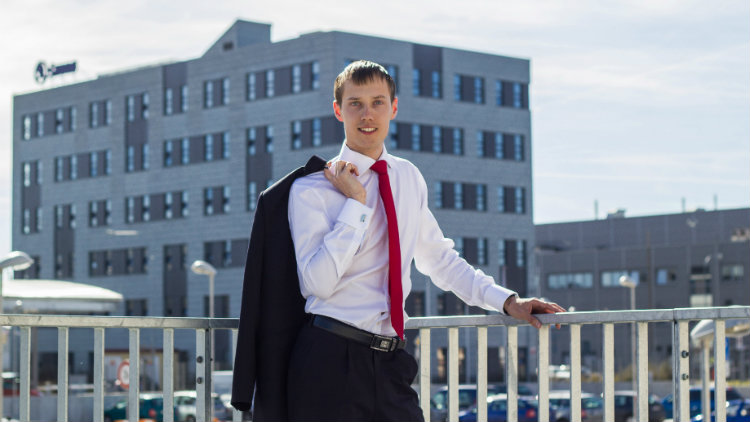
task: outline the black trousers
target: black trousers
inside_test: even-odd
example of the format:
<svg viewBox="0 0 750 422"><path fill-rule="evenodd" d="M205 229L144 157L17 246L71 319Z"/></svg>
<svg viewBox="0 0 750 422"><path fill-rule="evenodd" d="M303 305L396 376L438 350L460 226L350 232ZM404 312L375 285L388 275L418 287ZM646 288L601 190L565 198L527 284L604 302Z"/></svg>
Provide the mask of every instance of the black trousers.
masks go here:
<svg viewBox="0 0 750 422"><path fill-rule="evenodd" d="M365 345L307 324L300 331L293 351L288 371L288 401L290 421L367 421L371 422L392 421L404 422L424 420L417 393L410 385L417 375L418 367L415 359L402 349L391 352L376 351Z"/></svg>

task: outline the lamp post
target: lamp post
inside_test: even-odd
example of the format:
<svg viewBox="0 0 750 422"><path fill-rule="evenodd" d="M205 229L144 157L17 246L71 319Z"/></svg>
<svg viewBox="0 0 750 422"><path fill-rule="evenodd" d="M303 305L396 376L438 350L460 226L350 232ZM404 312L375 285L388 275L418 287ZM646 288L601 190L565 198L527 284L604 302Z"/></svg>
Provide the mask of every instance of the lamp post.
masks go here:
<svg viewBox="0 0 750 422"><path fill-rule="evenodd" d="M5 270L8 269L15 271L20 271L26 269L32 265L34 261L29 255L21 251L13 251L0 261L0 313L3 313L3 302L2 283L4 279ZM4 356L3 358L4 341L0 341L0 373L2 373ZM3 416L3 387L0 387L0 420Z"/></svg>
<svg viewBox="0 0 750 422"><path fill-rule="evenodd" d="M633 391L636 391L636 375L637 371L636 366L636 335L635 331L636 325L634 321L631 325L631 382ZM626 275L622 275L619 279L619 284L622 286L630 289L630 309L631 311L635 310L635 289L639 282ZM633 415L637 415L637 400L633 400Z"/></svg>

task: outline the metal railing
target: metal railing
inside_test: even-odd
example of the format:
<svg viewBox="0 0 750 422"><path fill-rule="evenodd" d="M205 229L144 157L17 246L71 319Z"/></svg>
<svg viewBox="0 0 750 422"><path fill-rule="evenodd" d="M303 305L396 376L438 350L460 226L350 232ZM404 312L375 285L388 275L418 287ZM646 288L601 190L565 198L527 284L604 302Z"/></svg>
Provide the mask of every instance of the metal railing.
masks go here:
<svg viewBox="0 0 750 422"><path fill-rule="evenodd" d="M94 332L94 370L93 421L103 422L104 406L104 373L105 329L128 328L129 334L130 388L128 392L128 419L134 422L138 420L140 329L159 329L163 331L163 421L174 422L173 384L174 374L174 329L196 330L196 356L195 363L197 421L211 421L211 330L232 330L236 341L237 319L23 315L0 315L0 325L21 327L20 358L20 421L30 421L30 335L32 327L56 327L58 331L58 376L57 421L68 422L68 333L70 328L92 328ZM690 420L689 397L689 321L708 319L715 321L714 343L721 345L725 342L724 322L728 319L750 318L750 307L731 307L622 311L580 312L537 316L544 325L538 331L538 421L549 421L549 327L554 324L568 325L570 329L570 374L571 422L581 422L581 326L586 325L601 325L603 329L603 408L605 421L614 421L614 324L636 324L636 403L635 421L648 421L648 323L671 323L673 336L673 412L675 421ZM477 403L487 403L487 327L505 326L507 339L506 378L509 422L518 422L518 327L527 323L502 315L485 316L426 317L409 319L405 329L419 329L419 384L420 402L426 421L430 422L430 338L432 329L448 329L448 421L458 421L459 349L458 330L462 327L473 327L477 333ZM724 347L714 347L715 403L725 403L726 377ZM477 406L477 421L487 421L487 406ZM726 407L716 406L716 421L726 421ZM705 352L702 361L704 378L708 372L709 360ZM234 411L233 420L241 420L240 412ZM704 406L708 406L707 397L704 393ZM704 379L704 391L708 387Z"/></svg>

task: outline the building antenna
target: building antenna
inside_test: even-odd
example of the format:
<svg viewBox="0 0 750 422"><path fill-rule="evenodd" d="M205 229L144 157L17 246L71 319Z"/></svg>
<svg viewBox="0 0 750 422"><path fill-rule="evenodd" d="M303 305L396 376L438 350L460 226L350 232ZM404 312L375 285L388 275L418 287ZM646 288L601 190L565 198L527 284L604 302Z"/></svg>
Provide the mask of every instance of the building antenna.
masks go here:
<svg viewBox="0 0 750 422"><path fill-rule="evenodd" d="M685 213L686 211L686 202L685 197L683 197L681 198L682 208L682 213Z"/></svg>
<svg viewBox="0 0 750 422"><path fill-rule="evenodd" d="M718 211L718 195L716 194L715 193L713 197L714 201L714 210L717 211Z"/></svg>
<svg viewBox="0 0 750 422"><path fill-rule="evenodd" d="M598 220L598 206L599 208L598 200L595 200L594 203L594 220Z"/></svg>

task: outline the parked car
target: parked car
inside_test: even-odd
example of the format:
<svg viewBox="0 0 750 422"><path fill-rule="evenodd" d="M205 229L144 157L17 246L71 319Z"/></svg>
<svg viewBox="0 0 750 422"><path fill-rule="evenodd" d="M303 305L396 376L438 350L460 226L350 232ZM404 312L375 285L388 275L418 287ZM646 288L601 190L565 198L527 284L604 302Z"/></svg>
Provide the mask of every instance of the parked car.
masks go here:
<svg viewBox="0 0 750 422"><path fill-rule="evenodd" d="M163 398L161 394L153 394L145 393L140 395L139 400L139 419L150 419L159 422L163 422ZM127 419L127 400L122 400L114 405L113 407L104 411L104 418L105 422L110 422Z"/></svg>
<svg viewBox="0 0 750 422"><path fill-rule="evenodd" d="M197 420L197 407L196 403L197 399L197 393L193 390L187 390L183 391L178 391L174 392L175 416L175 421L194 422ZM223 421L227 421L232 419L232 412L220 398L218 394L212 393L213 403L213 414L214 420Z"/></svg>
<svg viewBox="0 0 750 422"><path fill-rule="evenodd" d="M571 408L570 391L566 390L554 390L549 392L549 399L550 405L556 409L556 417L555 422L568 422L572 420L571 413ZM603 418L603 407L601 399L589 393L581 393L581 420L584 422L602 422Z"/></svg>
<svg viewBox="0 0 750 422"><path fill-rule="evenodd" d="M487 422L507 422L507 416L508 406L506 394L496 394L488 397L487 404L488 408L487 413ZM518 422L538 422L538 402L530 398L518 398ZM476 405L459 413L459 422L477 422L478 411ZM550 420L554 421L557 420L556 410L550 407Z"/></svg>
<svg viewBox="0 0 750 422"><path fill-rule="evenodd" d="M702 413L701 395L702 389L701 387L691 387L689 394L690 417L692 418ZM665 410L666 418L672 419L673 415L673 400L672 393L664 397L661 402ZM738 392L731 387L727 387L726 392L726 398L727 402L738 400L743 400L743 398ZM714 410L714 388L711 386L710 393L710 406L711 410Z"/></svg>
<svg viewBox="0 0 750 422"><path fill-rule="evenodd" d="M728 402L726 413L726 422L750 422L750 399L743 399L741 400L733 400ZM691 419L694 422L703 422L704 417L700 414ZM711 422L715 421L715 411L711 411Z"/></svg>
<svg viewBox="0 0 750 422"><path fill-rule="evenodd" d="M628 422L633 416L633 403L638 394L631 390L629 391L615 391L614 403L615 405L615 422ZM654 422L662 422L666 417L664 407L656 395L649 395L648 400L648 420Z"/></svg>
<svg viewBox="0 0 750 422"><path fill-rule="evenodd" d="M444 386L432 396L430 403L431 421L436 422L443 422L447 420L448 410L448 387ZM459 412L467 410L476 404L477 394L476 385L463 384L458 386L458 398ZM496 394L504 394L508 391L505 385L495 384L488 384L487 391L488 396ZM519 396L533 396L533 392L527 387L519 385L517 391Z"/></svg>

